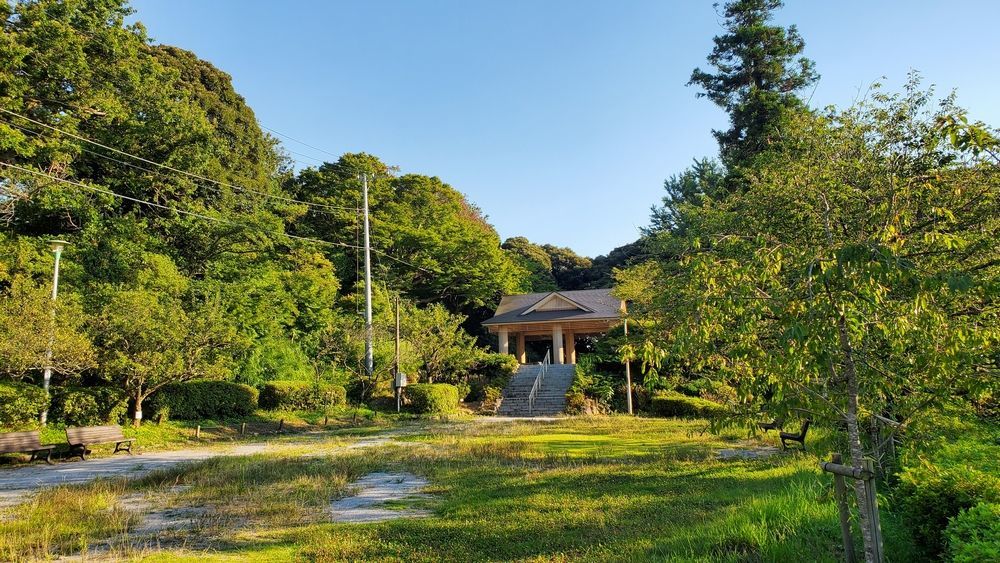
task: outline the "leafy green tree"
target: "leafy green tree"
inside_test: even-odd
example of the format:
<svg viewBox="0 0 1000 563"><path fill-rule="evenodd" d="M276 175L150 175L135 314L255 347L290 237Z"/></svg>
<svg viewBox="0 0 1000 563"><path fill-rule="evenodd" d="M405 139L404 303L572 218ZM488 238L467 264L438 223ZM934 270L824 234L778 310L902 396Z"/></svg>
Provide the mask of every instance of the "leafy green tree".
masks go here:
<svg viewBox="0 0 1000 563"><path fill-rule="evenodd" d="M577 254L572 249L565 247L558 247L550 244L546 244L541 247L549 256L552 264L552 272L559 290L578 290L587 288L588 277L592 263L591 259Z"/></svg>
<svg viewBox="0 0 1000 563"><path fill-rule="evenodd" d="M530 242L526 237L510 237L501 245L528 274L527 282L521 290L527 292L540 292L553 291L558 289L552 270L552 261L550 256L542 247Z"/></svg>
<svg viewBox="0 0 1000 563"><path fill-rule="evenodd" d="M96 365L94 348L83 329L84 314L76 295L65 291L56 302L50 296L51 287L39 286L23 275L17 275L8 281L9 285L6 291L0 292L0 374L13 379L22 379L36 375L47 366L51 366L54 374L64 379L75 377ZM48 356L50 343L52 355Z"/></svg>
<svg viewBox="0 0 1000 563"><path fill-rule="evenodd" d="M804 49L804 42L794 25L787 28L770 24L774 11L783 5L782 0L732 0L723 5L726 33L714 38L714 47L707 60L715 69L714 73L695 68L688 84L700 86L703 90L699 95L707 97L730 114L730 129L715 132L723 163L730 169L745 164L757 154L767 149L778 140L781 121L788 113L805 109L805 105L797 94L818 80L812 61L800 55Z"/></svg>
<svg viewBox="0 0 1000 563"><path fill-rule="evenodd" d="M235 341L235 329L227 323L218 300L208 297L192 299L189 280L181 275L169 258L158 255L147 255L143 269L137 272L134 284L104 287L102 293L104 303L99 316L94 319L94 330L101 353L100 361L102 373L125 390L133 404L133 419L136 426L141 422L143 400L166 384L198 379L219 379L229 377L231 368L232 346Z"/></svg>
<svg viewBox="0 0 1000 563"><path fill-rule="evenodd" d="M432 304L424 308L411 307L407 309L403 324L405 337L410 343L419 362L419 372L427 382L456 382L465 378L475 366L482 353L475 345L475 339L462 330L463 316L451 314L443 305Z"/></svg>
<svg viewBox="0 0 1000 563"><path fill-rule="evenodd" d="M375 270L392 288L404 291L406 297L422 303L442 301L452 310L472 314L480 308L493 305L502 294L514 292L522 286L526 273L500 246L499 236L477 208L469 203L462 194L437 178L411 174L396 177L393 170L369 154L346 154L335 163L302 171L289 188L296 196L321 205L353 208L346 210L312 210L298 228L303 233L354 246L359 240L357 208L361 199L361 173L368 174ZM331 251L331 260L336 264L341 279L357 279L360 257L352 248L344 251Z"/></svg>
<svg viewBox="0 0 1000 563"><path fill-rule="evenodd" d="M662 199L662 205L651 207L651 223L643 232L648 236L663 232L680 233L684 230L683 215L680 206L686 204L699 205L704 198L718 198L724 185L725 172L717 161L705 158L695 160L691 167L679 174L673 175L663 182L666 194Z"/></svg>
<svg viewBox="0 0 1000 563"><path fill-rule="evenodd" d="M874 95L874 101L843 112L819 116L801 113L790 118L783 130L790 148L758 160L745 191L715 202L685 208L690 225L681 261L654 263L625 274L619 292L641 303L646 340L638 352L646 365L656 369L667 359L736 387L738 399L732 410L748 425L757 422L766 408L768 416L800 414L845 425L851 465L860 469L864 455L863 426L876 414L906 425L934 410L965 402L963 398L997 386L1000 342L1000 178L997 174L1000 144L986 127L966 122L963 112L947 100L934 115L925 111L930 97L912 85L905 96ZM872 560L872 524L861 515L867 559ZM859 480L859 504L864 493Z"/></svg>

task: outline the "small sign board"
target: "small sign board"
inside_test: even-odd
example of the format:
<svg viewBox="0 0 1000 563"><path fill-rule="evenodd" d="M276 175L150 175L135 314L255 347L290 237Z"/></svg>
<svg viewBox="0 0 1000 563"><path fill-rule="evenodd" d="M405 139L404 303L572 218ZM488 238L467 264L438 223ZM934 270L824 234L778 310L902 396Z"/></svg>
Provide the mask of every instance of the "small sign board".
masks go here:
<svg viewBox="0 0 1000 563"><path fill-rule="evenodd" d="M397 388L402 388L408 385L407 377L405 373L399 372L395 374L394 386Z"/></svg>

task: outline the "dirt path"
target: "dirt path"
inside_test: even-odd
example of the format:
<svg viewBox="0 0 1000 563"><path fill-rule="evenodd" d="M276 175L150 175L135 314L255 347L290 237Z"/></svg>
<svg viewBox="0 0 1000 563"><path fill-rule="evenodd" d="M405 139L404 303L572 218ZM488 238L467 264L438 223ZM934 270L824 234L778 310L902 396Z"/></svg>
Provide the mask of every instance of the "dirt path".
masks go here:
<svg viewBox="0 0 1000 563"><path fill-rule="evenodd" d="M170 468L183 463L200 461L220 456L249 455L314 444L309 439L300 441L263 442L243 444L228 448L203 448L147 453L132 456L120 454L108 457L90 459L86 461L60 461L54 465L34 464L0 469L0 508L18 504L40 489L62 485L84 484L100 478L114 478L119 477L138 478L153 472ZM404 434L397 430L389 430L362 438L351 444L315 452L306 455L325 455L333 451L383 445Z"/></svg>
<svg viewBox="0 0 1000 563"><path fill-rule="evenodd" d="M242 444L230 449L216 449L202 448L149 453L138 455L118 455L81 461L68 461L58 462L54 465L34 464L0 470L0 508L17 504L39 489L62 485L83 484L99 478L111 478L125 476L132 478L140 477L152 472L169 468L179 464L207 459L222 455L249 455L265 451L267 443Z"/></svg>

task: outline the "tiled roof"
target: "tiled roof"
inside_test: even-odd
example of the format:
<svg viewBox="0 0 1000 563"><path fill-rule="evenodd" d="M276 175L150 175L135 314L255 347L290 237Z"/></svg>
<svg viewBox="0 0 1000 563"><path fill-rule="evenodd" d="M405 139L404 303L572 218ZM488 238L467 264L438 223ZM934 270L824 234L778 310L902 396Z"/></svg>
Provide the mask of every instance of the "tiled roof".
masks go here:
<svg viewBox="0 0 1000 563"><path fill-rule="evenodd" d="M562 291L504 296L501 301L493 317L483 322L484 325L499 324L524 323L566 320L566 321L612 319L620 318L622 310L622 302L611 295L611 289L594 289L590 290ZM554 293L591 310L576 309L568 310L537 310L523 315L523 313Z"/></svg>

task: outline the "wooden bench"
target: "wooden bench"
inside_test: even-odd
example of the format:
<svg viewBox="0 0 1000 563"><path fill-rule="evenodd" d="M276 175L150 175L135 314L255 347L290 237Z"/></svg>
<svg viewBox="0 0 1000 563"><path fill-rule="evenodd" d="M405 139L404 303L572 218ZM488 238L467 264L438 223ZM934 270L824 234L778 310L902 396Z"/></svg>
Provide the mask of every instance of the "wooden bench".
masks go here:
<svg viewBox="0 0 1000 563"><path fill-rule="evenodd" d="M784 418L775 418L772 422L768 422L760 423L759 427L766 432L770 430L776 430L781 431L784 425Z"/></svg>
<svg viewBox="0 0 1000 563"><path fill-rule="evenodd" d="M803 451L806 451L806 447L804 442L809 427L811 423L811 419L806 419L803 423L798 433L779 432L779 435L783 449L787 449L786 441L796 442L800 443Z"/></svg>
<svg viewBox="0 0 1000 563"><path fill-rule="evenodd" d="M90 453L89 446L97 444L115 443L114 454L124 450L132 456L132 444L135 439L128 439L124 437L120 426L113 425L109 426L75 427L66 427L66 436L71 449L70 456L79 456L86 461L86 455Z"/></svg>
<svg viewBox="0 0 1000 563"><path fill-rule="evenodd" d="M0 453L31 453L31 461L38 459L44 453L46 463L52 464L51 455L56 445L42 445L40 442L40 436L39 431L26 431L22 432L13 432L0 434Z"/></svg>

